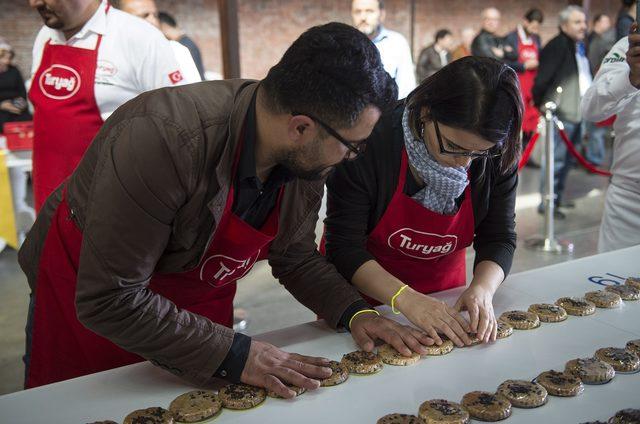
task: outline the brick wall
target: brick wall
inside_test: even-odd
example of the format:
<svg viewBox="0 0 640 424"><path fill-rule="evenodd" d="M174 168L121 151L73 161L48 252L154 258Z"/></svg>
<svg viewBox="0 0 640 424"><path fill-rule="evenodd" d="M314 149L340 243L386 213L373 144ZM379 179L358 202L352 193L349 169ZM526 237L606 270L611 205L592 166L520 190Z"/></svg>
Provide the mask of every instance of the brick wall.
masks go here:
<svg viewBox="0 0 640 424"><path fill-rule="evenodd" d="M331 21L350 23L350 0L238 0L242 77L261 78L280 57L290 43L308 27ZM479 13L482 8L492 5L503 11L502 33L506 33L513 28L528 8L537 5L545 12L545 20L542 30L543 43L557 33L557 14L570 0L541 0L537 1L509 0L480 1L458 0L416 0L414 55L432 41L434 32L443 27L451 29L455 33L461 28L468 26L480 28ZM216 0L157 0L158 7L174 14L179 23L200 46L206 69L221 73L221 57L219 19ZM16 60L23 73L28 74L31 63L31 47L41 23L39 15L28 7L27 0L0 0L0 36L5 37L16 49ZM410 37L410 0L387 0L387 26ZM615 18L619 4L619 0L587 0L592 13L604 12Z"/></svg>

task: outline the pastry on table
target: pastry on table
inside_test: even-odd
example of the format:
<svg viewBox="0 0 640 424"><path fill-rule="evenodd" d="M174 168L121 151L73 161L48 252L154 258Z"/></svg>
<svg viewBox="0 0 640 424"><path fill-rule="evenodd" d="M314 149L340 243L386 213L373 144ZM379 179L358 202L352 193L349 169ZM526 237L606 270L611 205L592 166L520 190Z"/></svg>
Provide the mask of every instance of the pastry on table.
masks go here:
<svg viewBox="0 0 640 424"><path fill-rule="evenodd" d="M419 417L423 420L425 424L467 424L470 420L469 413L460 404L442 399L433 399L422 403L419 408Z"/></svg>
<svg viewBox="0 0 640 424"><path fill-rule="evenodd" d="M149 408L137 410L132 412L125 417L123 424L137 424L141 423L148 424L175 424L174 418L171 412L161 407L151 407Z"/></svg>
<svg viewBox="0 0 640 424"><path fill-rule="evenodd" d="M584 384L602 384L607 383L615 377L615 370L610 364L595 357L589 358L579 358L568 361L565 366L565 372L572 374L581 379Z"/></svg>
<svg viewBox="0 0 640 424"><path fill-rule="evenodd" d="M497 325L497 339L502 339L511 336L513 332L513 327L509 324L503 321L498 320Z"/></svg>
<svg viewBox="0 0 640 424"><path fill-rule="evenodd" d="M176 421L183 423L190 423L202 421L212 418L222 410L222 405L216 393L212 391L198 390L194 390L181 395L174 399L169 406L169 410L174 416Z"/></svg>
<svg viewBox="0 0 640 424"><path fill-rule="evenodd" d="M417 363L420 359L420 354L412 352L411 356L407 357L403 355L399 352L392 346L388 344L383 344L377 348L378 355L383 362L390 365L400 366L404 366L411 365Z"/></svg>
<svg viewBox="0 0 640 424"><path fill-rule="evenodd" d="M511 415L512 407L509 400L500 395L488 392L478 391L474 391L464 395L461 404L469 413L471 417L483 421L499 421L507 418Z"/></svg>
<svg viewBox="0 0 640 424"><path fill-rule="evenodd" d="M477 337L477 333L468 333L468 336L470 340L470 344L468 345L463 346L465 347L469 347L477 345L482 343L482 340Z"/></svg>
<svg viewBox="0 0 640 424"><path fill-rule="evenodd" d="M585 387L579 377L569 373L550 370L539 374L535 381L544 387L550 395L564 397L576 396L582 393Z"/></svg>
<svg viewBox="0 0 640 424"><path fill-rule="evenodd" d="M389 414L384 416L377 420L377 424L425 424L420 418L414 415L395 413L393 414Z"/></svg>
<svg viewBox="0 0 640 424"><path fill-rule="evenodd" d="M512 406L522 408L535 408L544 405L547 401L547 392L544 387L537 383L525 380L507 380L498 386L496 393L503 396L509 400Z"/></svg>
<svg viewBox="0 0 640 424"><path fill-rule="evenodd" d="M598 349L595 354L595 357L610 364L616 372L623 373L634 373L640 371L640 359L637 354L634 353L625 349L612 347Z"/></svg>
<svg viewBox="0 0 640 424"><path fill-rule="evenodd" d="M640 423L640 409L625 409L617 412L614 416L609 419L609 424L636 424Z"/></svg>
<svg viewBox="0 0 640 424"><path fill-rule="evenodd" d="M552 304L542 303L532 304L528 309L528 311L536 314L541 322L559 322L563 321L567 319L567 312L560 306Z"/></svg>
<svg viewBox="0 0 640 424"><path fill-rule="evenodd" d="M344 355L341 362L345 365L350 373L364 375L378 373L383 367L383 362L377 354L372 352L356 351Z"/></svg>
<svg viewBox="0 0 640 424"><path fill-rule="evenodd" d="M293 391L295 394L294 398L295 397L299 396L307 391L305 390L307 389L289 384L285 384L285 385L288 389ZM268 391L267 392L267 396L274 398L278 398L282 399L283 397L278 394L277 393L270 390Z"/></svg>
<svg viewBox="0 0 640 424"><path fill-rule="evenodd" d="M626 347L625 345L626 350L630 351L640 356L640 339L637 339L627 342Z"/></svg>
<svg viewBox="0 0 640 424"><path fill-rule="evenodd" d="M625 285L629 285L634 287L640 289L640 277L630 277L626 279L625 284Z"/></svg>
<svg viewBox="0 0 640 424"><path fill-rule="evenodd" d="M444 336L440 335L441 340L443 344L439 345L434 344L430 346L424 346L426 355L434 356L438 356L447 354L451 352L454 348L453 342Z"/></svg>
<svg viewBox="0 0 640 424"><path fill-rule="evenodd" d="M507 311L500 315L499 320L503 321L511 325L514 329L523 330L528 330L536 328L540 326L540 322L539 318L535 313L524 311L512 310L514 311Z"/></svg>
<svg viewBox="0 0 640 424"><path fill-rule="evenodd" d="M567 313L567 314L575 316L584 316L591 315L595 313L596 308L595 304L583 298L577 297L563 297L554 302L559 306L563 307Z"/></svg>
<svg viewBox="0 0 640 424"><path fill-rule="evenodd" d="M597 291L593 291L585 293L585 299L593 303L600 308L616 308L622 305L622 298L618 294L611 291L601 290Z"/></svg>
<svg viewBox="0 0 640 424"><path fill-rule="evenodd" d="M98 421L91 423L86 423L89 424L119 424L114 421L109 420L106 420L102 421Z"/></svg>
<svg viewBox="0 0 640 424"><path fill-rule="evenodd" d="M634 286L624 284L626 285L618 285L606 286L605 290L618 294L623 300L627 301L631 301L640 299L640 289Z"/></svg>
<svg viewBox="0 0 640 424"><path fill-rule="evenodd" d="M262 403L266 398L266 391L262 388L244 384L231 384L220 389L218 396L224 408L235 410L244 410L252 408Z"/></svg>
<svg viewBox="0 0 640 424"><path fill-rule="evenodd" d="M345 364L335 361L330 361L328 366L332 371L332 375L320 381L320 387L326 387L335 386L341 384L347 380L349 376L349 371Z"/></svg>

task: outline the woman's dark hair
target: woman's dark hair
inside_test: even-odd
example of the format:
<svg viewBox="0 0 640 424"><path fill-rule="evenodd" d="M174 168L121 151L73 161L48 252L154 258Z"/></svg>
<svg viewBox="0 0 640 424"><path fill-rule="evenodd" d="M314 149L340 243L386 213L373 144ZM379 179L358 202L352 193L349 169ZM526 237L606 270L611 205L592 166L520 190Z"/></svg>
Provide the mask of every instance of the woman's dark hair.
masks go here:
<svg viewBox="0 0 640 424"><path fill-rule="evenodd" d="M296 111L302 113L311 113L336 128L346 128L352 126L366 107L372 105L383 111L391 108L397 98L397 84L384 69L377 47L364 34L351 26L339 23L331 23L314 27L305 32L287 49L279 63L272 67L261 84L265 91L268 106L277 113L290 113Z"/></svg>
<svg viewBox="0 0 640 424"><path fill-rule="evenodd" d="M521 152L520 132L522 123L523 107L517 75L510 67L494 59L470 56L454 61L421 83L406 99L406 106L409 112L409 121L415 136L420 125L421 109L426 108L430 119L446 125L476 134L490 142L494 143L496 148L500 149L500 172L505 173L514 167L518 162Z"/></svg>
<svg viewBox="0 0 640 424"><path fill-rule="evenodd" d="M528 22L532 22L536 21L540 23L541 25L543 22L544 18L543 14L541 10L536 8L532 8L526 12L524 16L525 18Z"/></svg>

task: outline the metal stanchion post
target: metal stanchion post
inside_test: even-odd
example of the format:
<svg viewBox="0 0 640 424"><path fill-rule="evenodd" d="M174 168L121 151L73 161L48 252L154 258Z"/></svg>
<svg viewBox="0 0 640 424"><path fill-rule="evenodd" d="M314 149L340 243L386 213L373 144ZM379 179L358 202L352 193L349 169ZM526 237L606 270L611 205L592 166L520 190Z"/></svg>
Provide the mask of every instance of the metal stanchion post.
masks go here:
<svg viewBox="0 0 640 424"><path fill-rule="evenodd" d="M554 141L556 120L554 115L557 105L552 102L545 103L545 147L544 156L546 169L545 176L545 187L543 199L544 205L544 236L538 236L525 240L525 246L531 249L546 252L559 254L564 253L572 253L574 245L568 241L555 239L554 219L555 199L556 197L554 189Z"/></svg>

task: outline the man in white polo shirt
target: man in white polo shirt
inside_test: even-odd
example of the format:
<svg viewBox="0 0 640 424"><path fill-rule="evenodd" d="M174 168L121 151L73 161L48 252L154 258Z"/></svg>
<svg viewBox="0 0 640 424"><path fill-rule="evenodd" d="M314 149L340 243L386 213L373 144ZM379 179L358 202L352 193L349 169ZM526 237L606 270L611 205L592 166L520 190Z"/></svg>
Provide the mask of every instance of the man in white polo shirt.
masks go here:
<svg viewBox="0 0 640 424"><path fill-rule="evenodd" d="M29 97L34 106L34 128L35 132L33 160L35 204L37 211L50 193L71 174L104 121L120 105L146 91L165 86L183 84L185 80L167 41L161 33L142 21L109 6L108 1L90 0L30 0L30 5L39 12L45 24L36 38L33 50L32 80Z"/></svg>

